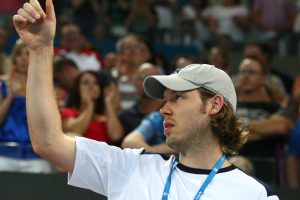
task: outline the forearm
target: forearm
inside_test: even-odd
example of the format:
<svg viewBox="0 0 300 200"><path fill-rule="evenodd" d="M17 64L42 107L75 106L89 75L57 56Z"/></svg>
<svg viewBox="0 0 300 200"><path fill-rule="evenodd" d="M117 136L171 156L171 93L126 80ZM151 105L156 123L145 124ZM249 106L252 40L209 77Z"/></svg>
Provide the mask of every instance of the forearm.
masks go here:
<svg viewBox="0 0 300 200"><path fill-rule="evenodd" d="M175 154L178 152L166 145L165 143L157 145L149 145L145 140L144 136L141 134L135 131L131 133L124 139L124 140L122 144L122 148L143 148L149 151L161 153L166 154Z"/></svg>
<svg viewBox="0 0 300 200"><path fill-rule="evenodd" d="M252 131L253 132L249 132L247 139L247 141L255 141L260 140L264 137L263 136L256 133Z"/></svg>
<svg viewBox="0 0 300 200"><path fill-rule="evenodd" d="M113 104L110 104L106 106L106 110L108 125L108 131L109 137L111 140L112 141L120 141L124 134L123 128L120 122L116 112Z"/></svg>
<svg viewBox="0 0 300 200"><path fill-rule="evenodd" d="M122 148L141 148L150 149L150 145L147 144L143 135L136 131L134 131L125 137L122 143Z"/></svg>
<svg viewBox="0 0 300 200"><path fill-rule="evenodd" d="M55 162L60 158L55 156L62 149L57 147L66 146L61 144L64 136L61 127L61 120L54 93L52 67L53 51L53 45L49 46L46 46L42 48L30 51L30 60L28 77L26 99L28 122L31 140L34 150L41 155Z"/></svg>
<svg viewBox="0 0 300 200"><path fill-rule="evenodd" d="M282 116L277 116L269 119L257 120L250 120L249 123L249 128L250 132L254 132L259 135L264 136L279 135L283 135L288 134L289 131L291 127L291 121Z"/></svg>
<svg viewBox="0 0 300 200"><path fill-rule="evenodd" d="M0 125L1 125L6 117L7 114L11 105L13 98L13 96L12 95L8 95L6 98L1 101L0 106Z"/></svg>
<svg viewBox="0 0 300 200"><path fill-rule="evenodd" d="M70 132L78 134L83 136L87 129L92 119L94 110L94 106L89 106L82 112L81 112L79 116L75 118L65 119L63 122L63 130L66 132Z"/></svg>

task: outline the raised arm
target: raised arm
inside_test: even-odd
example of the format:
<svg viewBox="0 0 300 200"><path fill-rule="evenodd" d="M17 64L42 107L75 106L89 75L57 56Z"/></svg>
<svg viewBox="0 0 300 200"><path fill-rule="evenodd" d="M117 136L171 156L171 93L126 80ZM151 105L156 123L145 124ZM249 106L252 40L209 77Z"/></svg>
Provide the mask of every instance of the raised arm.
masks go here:
<svg viewBox="0 0 300 200"><path fill-rule="evenodd" d="M46 0L46 14L42 9L38 1L36 0L30 0L30 2L24 4L23 8L18 10L18 14L14 15L13 20L16 29L20 37L27 45L29 49L29 53L30 57L26 97L28 122L32 144L35 151L42 156L69 171L73 170L75 159L75 140L64 135L61 126L61 120L55 98L53 84L52 59L53 61L53 42L55 33L56 21L52 0Z"/></svg>

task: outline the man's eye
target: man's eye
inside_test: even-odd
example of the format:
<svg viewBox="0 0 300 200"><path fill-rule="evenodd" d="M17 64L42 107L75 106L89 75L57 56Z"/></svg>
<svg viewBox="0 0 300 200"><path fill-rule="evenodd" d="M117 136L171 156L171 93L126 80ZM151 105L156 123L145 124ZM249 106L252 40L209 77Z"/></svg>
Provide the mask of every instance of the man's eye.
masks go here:
<svg viewBox="0 0 300 200"><path fill-rule="evenodd" d="M180 95L175 95L174 98L175 102L176 101L182 98L182 96Z"/></svg>

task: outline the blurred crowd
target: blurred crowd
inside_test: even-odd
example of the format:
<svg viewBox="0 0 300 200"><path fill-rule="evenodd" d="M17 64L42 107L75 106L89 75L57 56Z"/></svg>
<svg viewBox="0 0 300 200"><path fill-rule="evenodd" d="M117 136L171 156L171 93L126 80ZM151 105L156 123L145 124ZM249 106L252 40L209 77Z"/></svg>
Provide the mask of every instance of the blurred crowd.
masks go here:
<svg viewBox="0 0 300 200"><path fill-rule="evenodd" d="M299 39L300 27L300 4L298 0L282 0L278 1L258 0L253 1L245 0L136 0L54 0L58 22L57 30L59 31L65 23L75 22L81 26L84 36L103 39L117 39L133 32L138 36L156 43L170 44L191 45L195 46L200 51L204 51L218 44L234 50L241 50L248 41L258 40L271 42L278 50L282 54L293 53L297 51L299 45L294 41ZM0 26L6 25L13 32L11 17L26 0L13 0L8 2L0 0L1 5L0 12Z"/></svg>
<svg viewBox="0 0 300 200"><path fill-rule="evenodd" d="M274 69L272 62L275 56L296 54L298 50L300 27L300 1L288 0L256 0L252 1L224 0L110 0L54 0L58 22L57 32L59 42L56 46L53 59L53 70L54 88L62 120L62 128L66 134L86 137L118 146L122 148L145 148L146 150L168 154L177 153L166 145L162 124L163 119L159 111L162 102L148 97L143 90L143 80L150 75L170 74L177 69L192 63L209 63L223 70L231 76L236 88L238 100L237 114L249 130L248 140L242 149L234 155L228 155L233 163L250 174L273 184L295 188L300 188L299 160L300 154L300 120L299 116L300 94L300 75L293 78ZM12 171L38 173L52 173L63 171L33 152L28 132L26 113L26 86L29 57L26 44L19 40L15 42L12 52L6 53L7 39L14 31L10 20L24 1L0 1L0 161L0 171ZM185 46L193 46L199 51L199 55L180 54L170 60L153 48L154 44L175 44ZM115 40L115 51L102 55L97 47L92 42L91 38ZM232 61L228 55L232 52L239 52L241 56L237 73L233 71Z"/></svg>

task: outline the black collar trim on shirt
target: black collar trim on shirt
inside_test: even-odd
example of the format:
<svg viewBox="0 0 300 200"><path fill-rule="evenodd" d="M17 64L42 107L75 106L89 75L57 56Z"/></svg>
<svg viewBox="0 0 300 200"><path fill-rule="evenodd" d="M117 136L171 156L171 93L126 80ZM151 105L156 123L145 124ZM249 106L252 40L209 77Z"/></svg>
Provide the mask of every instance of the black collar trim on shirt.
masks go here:
<svg viewBox="0 0 300 200"><path fill-rule="evenodd" d="M167 161L170 157L172 155L166 155L161 153L149 151L148 150L144 150L140 153L142 154L146 154L144 155L148 154L153 155L153 154L158 155L160 155L163 159Z"/></svg>
<svg viewBox="0 0 300 200"><path fill-rule="evenodd" d="M202 169L192 168L184 165L180 163L178 163L177 167L181 170L185 172L196 174L206 174L208 175L211 171L212 170L206 169ZM235 169L237 168L233 165L230 165L230 166L223 168L221 168L218 172L218 173L222 173L230 171Z"/></svg>

